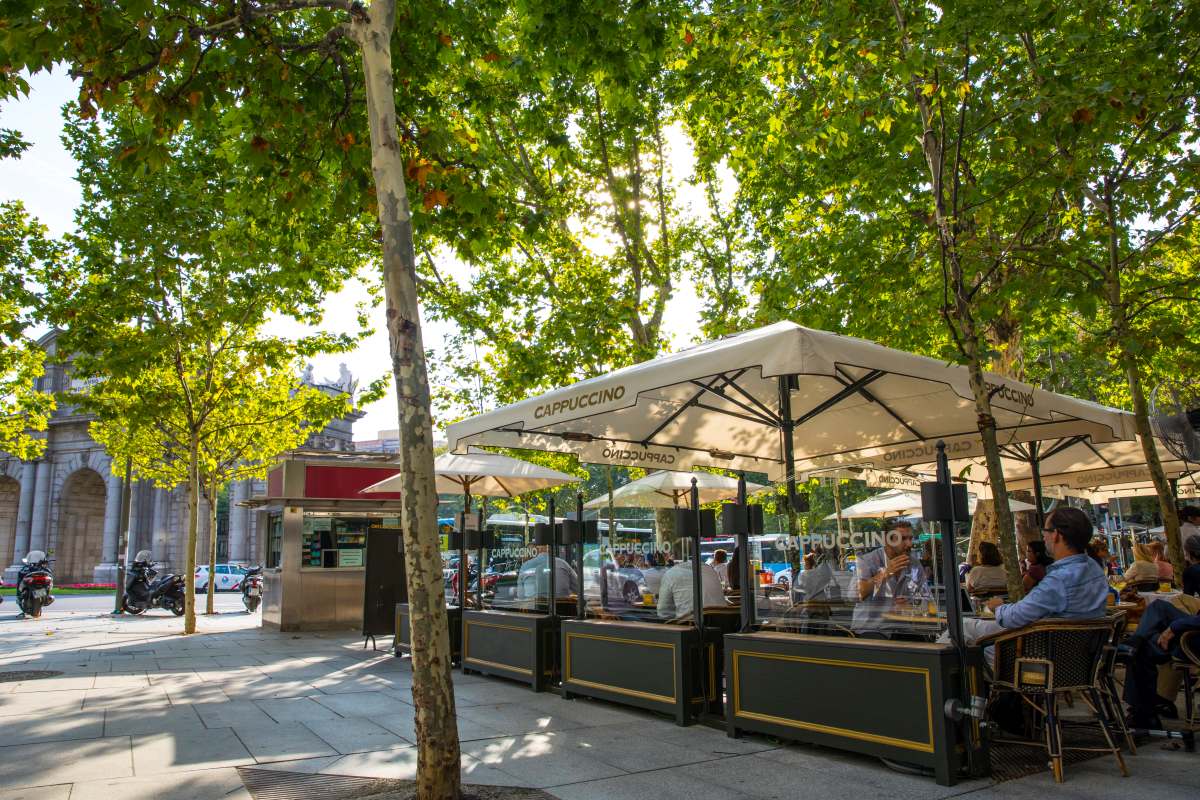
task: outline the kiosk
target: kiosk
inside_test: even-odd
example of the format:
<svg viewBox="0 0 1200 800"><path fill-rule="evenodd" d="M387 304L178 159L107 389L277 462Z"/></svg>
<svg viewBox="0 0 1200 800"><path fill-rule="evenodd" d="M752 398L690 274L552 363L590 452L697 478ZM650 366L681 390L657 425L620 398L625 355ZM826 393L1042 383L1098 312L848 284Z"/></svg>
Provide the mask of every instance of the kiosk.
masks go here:
<svg viewBox="0 0 1200 800"><path fill-rule="evenodd" d="M266 494L244 502L258 514L257 525L267 534L260 538L259 557L264 566L263 625L284 631L362 629L365 583L365 556L370 530L398 527L398 494L363 496L360 489L395 473L395 469L382 465L380 456L341 457L289 456L268 473Z"/></svg>

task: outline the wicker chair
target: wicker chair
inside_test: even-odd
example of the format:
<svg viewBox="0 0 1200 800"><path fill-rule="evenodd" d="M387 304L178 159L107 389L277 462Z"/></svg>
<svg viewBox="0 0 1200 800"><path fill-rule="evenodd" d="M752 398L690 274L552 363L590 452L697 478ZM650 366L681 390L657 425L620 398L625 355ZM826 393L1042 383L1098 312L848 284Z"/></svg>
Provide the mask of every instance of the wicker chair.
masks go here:
<svg viewBox="0 0 1200 800"><path fill-rule="evenodd" d="M1179 653L1173 661L1174 668L1181 673L1181 685L1184 696L1185 712L1184 721L1191 730L1200 727L1200 709L1196 706L1195 695L1200 689L1200 632L1194 631L1181 635L1179 643Z"/></svg>
<svg viewBox="0 0 1200 800"><path fill-rule="evenodd" d="M1119 747L1115 745L1104 710L1102 664L1106 649L1113 641L1113 620L1107 618L1094 620L1044 619L1024 628L986 638L979 643L995 646L995 677L991 690L993 698L1003 692L1014 692L1043 718L1045 748L1051 761L1055 781L1061 783L1063 779L1061 721L1058 709L1060 700L1068 693L1077 693L1085 699L1108 744L1107 748L1069 748L1110 752L1115 756L1124 777L1129 774ZM1017 742L1023 744L1039 744L1034 742Z"/></svg>
<svg viewBox="0 0 1200 800"><path fill-rule="evenodd" d="M1127 726L1120 691L1116 683L1115 677L1118 655L1118 646L1123 639L1127 626L1127 616L1123 611L1107 617L1112 626L1112 637L1109 643L1105 645L1101 659L1100 674L1100 695L1102 702L1101 711L1110 727L1122 737L1130 754L1136 756L1136 746L1131 732Z"/></svg>

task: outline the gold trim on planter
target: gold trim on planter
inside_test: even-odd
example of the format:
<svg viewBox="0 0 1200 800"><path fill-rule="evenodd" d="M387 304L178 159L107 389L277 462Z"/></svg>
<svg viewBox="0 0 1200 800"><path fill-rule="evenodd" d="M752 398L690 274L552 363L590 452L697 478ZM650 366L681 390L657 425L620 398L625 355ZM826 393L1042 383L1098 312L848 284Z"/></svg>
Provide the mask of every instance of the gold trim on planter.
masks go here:
<svg viewBox="0 0 1200 800"><path fill-rule="evenodd" d="M935 752L933 730L933 709L930 670L923 668L899 666L899 665L817 658L733 650L732 655L732 691L735 717L758 720L789 727L842 736L849 738L930 753ZM802 721L742 710L740 704L740 690L739 659L742 655L751 658L764 658L814 664L860 668L910 673L924 676L929 740L924 742L885 736L873 733Z"/></svg>
<svg viewBox="0 0 1200 800"><path fill-rule="evenodd" d="M477 622L464 617L462 625L462 662L503 669L513 672L533 676L535 672L531 669L522 668L511 665L475 658L469 656L469 629L472 625L480 627L487 627L517 631L529 634L535 633L532 629L519 626L511 626L492 623Z"/></svg>
<svg viewBox="0 0 1200 800"><path fill-rule="evenodd" d="M664 703L675 704L678 691L675 681L676 667L676 648L672 643L654 642L627 638L567 632L564 651L563 684L570 682L575 684ZM584 638L670 649L672 656L672 695L669 696L639 691L581 679L571 675L571 638Z"/></svg>

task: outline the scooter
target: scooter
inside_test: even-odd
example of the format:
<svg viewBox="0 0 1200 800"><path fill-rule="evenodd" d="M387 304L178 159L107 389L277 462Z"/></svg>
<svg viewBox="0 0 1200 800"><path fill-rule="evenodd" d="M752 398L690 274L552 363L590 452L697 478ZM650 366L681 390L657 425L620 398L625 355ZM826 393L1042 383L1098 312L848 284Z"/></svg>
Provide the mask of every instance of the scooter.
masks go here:
<svg viewBox="0 0 1200 800"><path fill-rule="evenodd" d="M52 595L53 577L46 555L42 550L29 551L22 561L23 565L19 571L16 595L19 607L23 614L35 618L40 617L44 606L52 604L54 600Z"/></svg>
<svg viewBox="0 0 1200 800"><path fill-rule="evenodd" d="M137 553L130 569L124 596L124 610L131 614L137 615L152 607L162 608L170 611L176 616L183 616L185 609L185 598L184 581L182 576L169 573L160 578L156 578L157 572L153 569L151 552L146 549Z"/></svg>
<svg viewBox="0 0 1200 800"><path fill-rule="evenodd" d="M242 597L243 603L248 613L254 613L261 602L263 585L262 566L249 568L245 573L242 580Z"/></svg>

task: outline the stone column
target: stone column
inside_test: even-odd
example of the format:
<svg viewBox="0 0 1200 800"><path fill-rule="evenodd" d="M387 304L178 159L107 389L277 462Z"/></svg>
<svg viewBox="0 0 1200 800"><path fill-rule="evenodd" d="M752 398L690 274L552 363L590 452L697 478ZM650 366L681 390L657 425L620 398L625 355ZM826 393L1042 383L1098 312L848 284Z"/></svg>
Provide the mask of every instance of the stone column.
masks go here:
<svg viewBox="0 0 1200 800"><path fill-rule="evenodd" d="M248 552L248 509L237 504L247 499L249 491L249 482L245 480L233 482L230 489L229 513L230 517L228 533L229 538L228 553L229 562L240 563L246 562L249 557Z"/></svg>
<svg viewBox="0 0 1200 800"><path fill-rule="evenodd" d="M53 464L45 459L36 463L35 486L31 515L30 533L28 550L40 550L45 551L47 546L52 482Z"/></svg>
<svg viewBox="0 0 1200 800"><path fill-rule="evenodd" d="M109 583L116 581L117 555L121 523L120 516L122 500L123 479L111 469L114 465L110 465L110 472L106 484L106 491L101 563L95 567L93 578L96 583Z"/></svg>
<svg viewBox="0 0 1200 800"><path fill-rule="evenodd" d="M132 562L132 558L142 546L143 540L144 519L142 515L143 495L146 488L146 481L138 480L133 483L130 500L130 514L128 524L126 547L126 563Z"/></svg>
<svg viewBox="0 0 1200 800"><path fill-rule="evenodd" d="M167 557L166 548L168 529L168 522L167 518L170 502L169 490L155 489L154 494L151 535L147 545L152 552L155 559L163 559Z"/></svg>
<svg viewBox="0 0 1200 800"><path fill-rule="evenodd" d="M11 565L5 570L4 579L6 584L14 584L21 565L21 560L29 549L33 502L35 494L36 470L36 462L22 462L22 471L13 553L9 554L0 554L0 558L7 559L11 557Z"/></svg>

